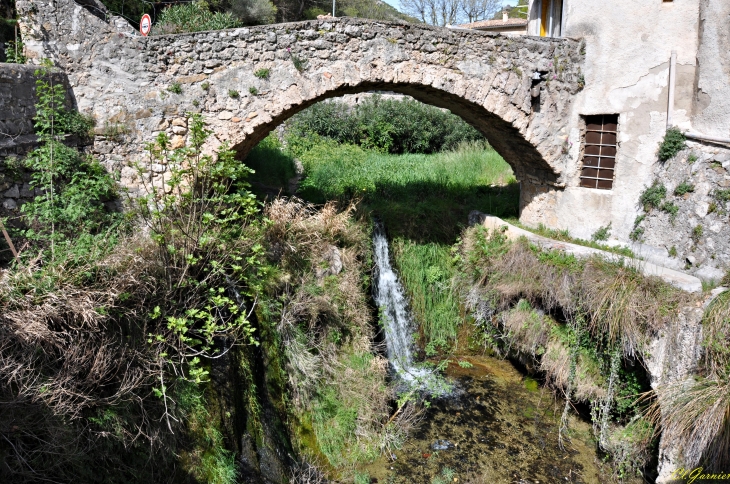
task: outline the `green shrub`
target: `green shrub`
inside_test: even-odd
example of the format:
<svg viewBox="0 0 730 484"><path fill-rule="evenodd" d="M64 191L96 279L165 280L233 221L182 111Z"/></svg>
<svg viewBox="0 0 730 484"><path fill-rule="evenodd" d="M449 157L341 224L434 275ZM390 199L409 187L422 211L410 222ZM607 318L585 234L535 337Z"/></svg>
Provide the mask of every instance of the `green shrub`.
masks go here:
<svg viewBox="0 0 730 484"><path fill-rule="evenodd" d="M661 210L669 214L672 220L676 219L677 213L678 215L679 208L677 205L671 202L664 202L661 207Z"/></svg>
<svg viewBox="0 0 730 484"><path fill-rule="evenodd" d="M253 86L249 87L249 93L254 96L257 96L259 93L257 88Z"/></svg>
<svg viewBox="0 0 730 484"><path fill-rule="evenodd" d="M713 196L718 202L725 203L729 201L730 201L730 189L717 189L713 192Z"/></svg>
<svg viewBox="0 0 730 484"><path fill-rule="evenodd" d="M704 231L702 225L697 224L693 229L691 235L692 240L697 244L704 233Z"/></svg>
<svg viewBox="0 0 730 484"><path fill-rule="evenodd" d="M685 180L676 187L674 191L674 195L681 196L687 193L694 192L695 188L695 186L689 182L690 181Z"/></svg>
<svg viewBox="0 0 730 484"><path fill-rule="evenodd" d="M666 189L663 184L655 180L652 185L644 190L640 196L640 201L645 211L648 212L653 209L661 206L662 201L666 195Z"/></svg>
<svg viewBox="0 0 730 484"><path fill-rule="evenodd" d="M22 41L18 39L17 43L13 40L7 42L5 50L6 61L5 62L9 63L24 64L28 61L24 54L24 45Z"/></svg>
<svg viewBox="0 0 730 484"><path fill-rule="evenodd" d="M201 88L206 91L209 90L210 86L210 83L207 81L203 81L205 82L201 83Z"/></svg>
<svg viewBox="0 0 730 484"><path fill-rule="evenodd" d="M689 164L692 164L698 160L698 156L694 153L691 153L688 157L688 159L687 160Z"/></svg>
<svg viewBox="0 0 730 484"><path fill-rule="evenodd" d="M277 7L269 0L228 0L227 4L229 5L228 10L245 25L270 24L276 22L276 17Z"/></svg>
<svg viewBox="0 0 730 484"><path fill-rule="evenodd" d="M152 35L162 35L201 31L219 30L238 27L242 25L239 19L230 13L211 12L205 2L194 2L192 3L180 4L171 6L164 9L160 14L155 25L152 30Z"/></svg>
<svg viewBox="0 0 730 484"><path fill-rule="evenodd" d="M646 215L640 215L636 217L632 231L629 235L630 240L635 241L635 242L640 240L644 233L645 229L640 226L641 222L646 218Z"/></svg>
<svg viewBox="0 0 730 484"><path fill-rule="evenodd" d="M236 99L240 97L240 95L238 91L236 90L229 90L228 93L229 97ZM252 94L253 94L255 95L256 94L252 92ZM252 88L250 89L254 89L256 88Z"/></svg>
<svg viewBox="0 0 730 484"><path fill-rule="evenodd" d="M611 222L607 226L601 227L592 235L591 239L594 241L604 241L608 240L611 230Z"/></svg>
<svg viewBox="0 0 730 484"><path fill-rule="evenodd" d="M299 56L299 55L290 52L290 56L293 64L296 70L300 72L303 72L308 66L308 60Z"/></svg>
<svg viewBox="0 0 730 484"><path fill-rule="evenodd" d="M86 115L74 110L67 110L64 109L60 110L56 120L57 124L57 129L62 132L76 135L83 138L89 137L93 135L93 129L96 123L95 119L90 115Z"/></svg>
<svg viewBox="0 0 730 484"><path fill-rule="evenodd" d="M664 139L659 148L658 152L658 156L661 161L666 161L675 156L680 151L686 147L686 137L678 128L672 127L667 130Z"/></svg>
<svg viewBox="0 0 730 484"><path fill-rule="evenodd" d="M261 68L254 72L254 76L261 79L268 79L268 78L270 74L270 69L266 68Z"/></svg>
<svg viewBox="0 0 730 484"><path fill-rule="evenodd" d="M312 133L335 140L341 143L353 143L369 149L392 153L431 153L455 149L460 143L484 140L483 136L471 126L455 115L410 99L400 100L388 100L376 95L353 107L338 101L318 103L292 118L291 132L301 136Z"/></svg>
<svg viewBox="0 0 730 484"><path fill-rule="evenodd" d="M44 68L38 71L39 79L35 82L38 101L36 107L35 128L40 144L38 148L29 153L23 164L32 171L30 185L44 194L36 197L22 206L21 211L27 219L29 228L24 232L25 238L31 241L57 241L76 237L81 234L98 234L119 218L118 214L111 213L104 204L116 198L116 185L113 179L95 159L86 156L60 142L63 135L78 130L87 135L92 123L87 117L64 110L65 93L62 85L52 83L44 77L48 72Z"/></svg>
<svg viewBox="0 0 730 484"><path fill-rule="evenodd" d="M175 94L182 94L183 90L181 84L178 82L173 82L168 86L167 90Z"/></svg>

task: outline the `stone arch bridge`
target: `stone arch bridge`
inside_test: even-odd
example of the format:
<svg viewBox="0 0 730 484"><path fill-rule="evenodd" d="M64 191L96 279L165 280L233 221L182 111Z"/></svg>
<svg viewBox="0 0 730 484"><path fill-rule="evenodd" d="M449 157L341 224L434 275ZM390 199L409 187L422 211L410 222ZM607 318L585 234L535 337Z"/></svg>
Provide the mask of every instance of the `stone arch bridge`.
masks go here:
<svg viewBox="0 0 730 484"><path fill-rule="evenodd" d="M143 147L161 131L168 131L176 145L183 144L187 131L183 115L189 111L202 113L213 133L207 150L227 141L242 157L280 123L315 102L344 94L381 89L407 94L423 102L451 110L478 129L513 168L521 186L521 219L527 223L547 222L550 217L551 197L565 186L571 150L567 150L573 98L580 89L578 82L583 60L580 43L574 40L513 37L419 25L342 18L174 35L143 37L121 18L108 15L103 6L95 0L17 0L22 32L30 58L50 57L66 73L78 109L98 119L93 150L108 168L121 171L123 183L133 192L138 188L131 162L144 160ZM165 167L149 166L149 177L160 179ZM270 70L265 79L254 75L260 69ZM177 93L168 90L174 84L181 86Z"/></svg>

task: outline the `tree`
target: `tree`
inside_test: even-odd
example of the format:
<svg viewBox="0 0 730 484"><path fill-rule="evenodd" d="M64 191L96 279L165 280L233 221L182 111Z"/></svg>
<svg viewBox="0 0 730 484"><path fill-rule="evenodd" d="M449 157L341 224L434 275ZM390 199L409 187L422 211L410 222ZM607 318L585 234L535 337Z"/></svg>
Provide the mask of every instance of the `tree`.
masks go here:
<svg viewBox="0 0 730 484"><path fill-rule="evenodd" d="M493 15L501 9L501 0L462 0L461 9L462 12L465 16L469 23L490 18Z"/></svg>
<svg viewBox="0 0 730 484"><path fill-rule="evenodd" d="M405 13L417 18L425 23L441 26L457 23L460 10L460 0L402 0L401 5Z"/></svg>
<svg viewBox="0 0 730 484"><path fill-rule="evenodd" d="M519 0L515 6L505 6L504 8L494 12L494 15L490 18L495 19L502 19L502 11L507 12L510 18L516 18L527 19L528 9L528 0Z"/></svg>
<svg viewBox="0 0 730 484"><path fill-rule="evenodd" d="M501 5L501 0L401 0L401 5L405 13L414 17L426 23L440 26L453 25L468 21L471 22L488 18L500 9Z"/></svg>
<svg viewBox="0 0 730 484"><path fill-rule="evenodd" d="M276 17L277 9L271 1L267 0L231 0L229 10L245 24L249 25L260 24L269 24L274 22Z"/></svg>

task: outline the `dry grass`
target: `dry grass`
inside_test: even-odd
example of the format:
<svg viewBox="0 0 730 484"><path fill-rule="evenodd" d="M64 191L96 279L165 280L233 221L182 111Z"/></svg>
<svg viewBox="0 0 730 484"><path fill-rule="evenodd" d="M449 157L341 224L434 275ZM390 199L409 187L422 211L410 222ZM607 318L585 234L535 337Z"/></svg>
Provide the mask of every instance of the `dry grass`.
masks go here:
<svg viewBox="0 0 730 484"><path fill-rule="evenodd" d="M517 345L517 350L530 354L540 354L544 353L550 339L551 333L554 323L549 316L532 308L526 300L522 299L510 310L504 313L501 322L504 328L507 332L507 339Z"/></svg>
<svg viewBox="0 0 730 484"><path fill-rule="evenodd" d="M6 272L0 283L0 423L0 435L13 448L5 462L15 482L33 482L41 476L75 480L88 471L86 461L109 439L120 442L123 449L145 440L148 449L154 452L169 444L159 426L158 417L164 411L159 400L146 398L160 371L162 362L155 350L144 344L145 328L138 316L147 314L147 303L160 287L154 282L160 268L150 242L134 237L99 261L78 266L52 266L46 269L31 265L15 272ZM89 425L87 418L98 414L105 409L113 409L126 415L113 417L113 421L126 420L126 425L118 425L112 434L99 425ZM127 464L120 464L120 476Z"/></svg>
<svg viewBox="0 0 730 484"><path fill-rule="evenodd" d="M577 360L575 376L572 382L573 398L580 401L592 401L606 397L605 381L596 362L592 360L585 355L579 354ZM570 372L570 350L561 340L553 339L547 344L547 348L540 361L540 370L544 372L549 382L556 388L565 389L569 388Z"/></svg>
<svg viewBox="0 0 730 484"><path fill-rule="evenodd" d="M712 469L723 469L730 465L730 383L713 379L699 378L686 380L661 387L656 390L656 402L650 409L648 417L660 427L666 440L678 445L683 454L684 464L690 468L701 463Z"/></svg>
<svg viewBox="0 0 730 484"><path fill-rule="evenodd" d="M208 287L229 287L232 283L223 272L195 274L196 266L171 264L158 245L141 236L122 240L110 254L87 264L48 267L30 266L23 271L3 272L0 282L0 439L13 446L6 461L15 482L32 482L40 475L71 482L95 467L86 461L100 455L105 459L122 459L119 450L142 446L150 455L143 465L176 465L175 446L186 425L169 396L161 399L152 394L164 375L166 386L172 386L170 371L187 376L184 360L170 360L177 342L165 319L207 299ZM353 206L341 212L331 203L319 209L301 202L277 200L265 209L270 223L244 231L241 240L220 241L214 250L247 258L256 242L265 247L269 271L260 281L262 294L251 294L263 319L272 314L280 334L294 406L309 409L325 387L331 387L337 400L356 410L355 425L342 458L364 441L377 452L388 420L390 390L385 384L386 360L372 354L373 326L365 274L369 266L369 237L352 221ZM207 283L207 287L181 286L182 272ZM137 464L116 461L120 480L127 472L138 472ZM239 334L232 332L225 335L228 345L240 345ZM164 315L157 319L149 317L156 305L161 307ZM110 439L120 444L116 447L107 445ZM150 334L162 336L149 342Z"/></svg>
<svg viewBox="0 0 730 484"><path fill-rule="evenodd" d="M704 354L704 366L708 375L725 380L730 379L730 289L718 295L708 307L703 318L704 344L706 350Z"/></svg>
<svg viewBox="0 0 730 484"><path fill-rule="evenodd" d="M336 371L339 347L349 345L356 353L369 352L373 334L366 293L363 286L364 261L358 254L368 253L367 237L351 218L354 205L341 212L330 202L320 209L296 199L288 200L278 198L266 207L265 216L272 222L266 231L270 257L280 270L277 287L272 288L283 305L278 312L278 328L287 357L287 372L295 403L301 409L308 407L323 376Z"/></svg>
<svg viewBox="0 0 730 484"><path fill-rule="evenodd" d="M581 260L556 251L540 251L523 239L512 243L494 240L494 235L485 235L481 228L473 228L466 231L462 251L467 270L476 281L488 292L498 311L508 310L519 300L524 299L534 307L540 307L549 312L558 311L569 319L579 315L588 315L588 329L597 340L607 339L608 344L620 344L626 357L633 358L637 356L649 336L669 323L678 308L691 302L691 296L670 286L659 279L643 277L636 269L607 262L597 257Z"/></svg>
<svg viewBox="0 0 730 484"><path fill-rule="evenodd" d="M661 387L644 398L657 397L653 404L649 409L648 415L663 432L667 441L677 443L682 450L686 466L690 467L700 464L705 465L712 469L724 469L730 466L730 291L724 291L706 309L703 321L704 349L702 365L704 376L692 378Z"/></svg>

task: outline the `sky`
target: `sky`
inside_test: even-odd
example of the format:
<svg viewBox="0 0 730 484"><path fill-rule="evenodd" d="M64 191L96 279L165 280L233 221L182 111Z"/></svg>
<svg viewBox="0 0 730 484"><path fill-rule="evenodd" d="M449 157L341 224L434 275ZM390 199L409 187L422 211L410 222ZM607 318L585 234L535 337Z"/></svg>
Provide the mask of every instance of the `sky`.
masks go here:
<svg viewBox="0 0 730 484"><path fill-rule="evenodd" d="M398 0L382 0L394 7L400 11L402 11L400 7L400 1ZM505 0L501 3L506 6L507 5L511 5L512 6L517 4L518 0Z"/></svg>

